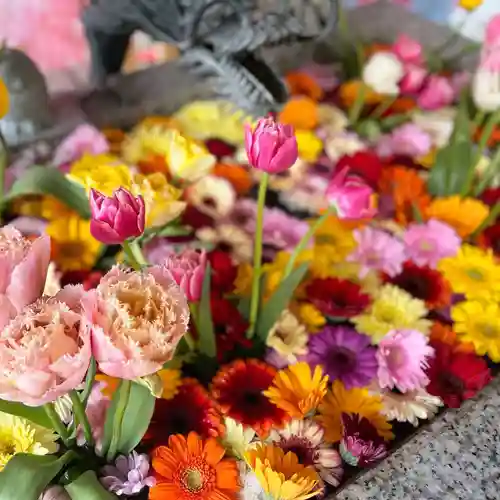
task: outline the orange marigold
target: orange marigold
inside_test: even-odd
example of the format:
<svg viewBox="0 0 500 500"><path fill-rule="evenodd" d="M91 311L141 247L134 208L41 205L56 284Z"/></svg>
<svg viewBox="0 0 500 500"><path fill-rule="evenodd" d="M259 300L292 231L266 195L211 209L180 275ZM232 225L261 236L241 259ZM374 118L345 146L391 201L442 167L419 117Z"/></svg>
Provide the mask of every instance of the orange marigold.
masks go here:
<svg viewBox="0 0 500 500"><path fill-rule="evenodd" d="M302 96L290 99L285 105L279 116L279 121L284 124L288 124L293 126L298 129L305 130L312 130L318 125L319 119L318 106L316 102L308 97Z"/></svg>
<svg viewBox="0 0 500 500"><path fill-rule="evenodd" d="M411 111L417 107L416 101L412 98L407 96L400 96L393 102L387 111L383 116L387 116L395 114L401 114L406 113Z"/></svg>
<svg viewBox="0 0 500 500"><path fill-rule="evenodd" d="M430 333L430 338L431 342L440 342L454 347L454 352L472 353L476 352L472 343L459 341L458 337L452 328L448 325L444 325L443 323L437 321L433 323Z"/></svg>
<svg viewBox="0 0 500 500"><path fill-rule="evenodd" d="M212 175L224 178L229 182L230 182L238 195L243 196L252 188L252 178L250 172L242 166L235 164L217 163L212 171Z"/></svg>
<svg viewBox="0 0 500 500"><path fill-rule="evenodd" d="M313 77L305 73L297 71L286 74L286 81L289 87L290 93L295 96L298 95L306 96L315 101L321 100L324 94L322 89Z"/></svg>
<svg viewBox="0 0 500 500"><path fill-rule="evenodd" d="M344 108L350 108L355 101L363 85L364 85L362 81L358 80L351 80L341 84L339 92L339 96ZM384 98L383 96L365 87L364 94L364 100L366 105L376 105L380 103Z"/></svg>

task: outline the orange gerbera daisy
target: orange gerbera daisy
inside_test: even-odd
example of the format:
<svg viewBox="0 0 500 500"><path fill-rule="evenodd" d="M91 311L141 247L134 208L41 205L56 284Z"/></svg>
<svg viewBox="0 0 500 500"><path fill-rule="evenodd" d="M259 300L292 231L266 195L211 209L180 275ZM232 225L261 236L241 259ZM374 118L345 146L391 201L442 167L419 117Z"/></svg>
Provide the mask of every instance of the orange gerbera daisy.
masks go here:
<svg viewBox="0 0 500 500"><path fill-rule="evenodd" d="M251 175L249 171L243 167L236 164L217 163L212 171L212 175L223 178L230 182L238 195L243 196L251 189L253 183Z"/></svg>
<svg viewBox="0 0 500 500"><path fill-rule="evenodd" d="M315 101L319 101L323 96L323 90L313 77L305 73L297 71L297 72L288 73L285 78L292 96L300 95L308 97Z"/></svg>
<svg viewBox="0 0 500 500"><path fill-rule="evenodd" d="M110 153L115 154L120 154L121 150L122 143L125 138L125 133L123 130L115 128L108 128L100 131L106 138L110 147Z"/></svg>
<svg viewBox="0 0 500 500"><path fill-rule="evenodd" d="M168 446L160 446L153 451L152 465L155 472L156 484L149 492L149 500L235 500L240 489L239 474L236 459L224 459L225 449L213 438L203 439L192 431L186 438L180 434L171 436L168 441Z"/></svg>
<svg viewBox="0 0 500 500"><path fill-rule="evenodd" d="M440 342L454 347L454 352L471 353L475 353L474 345L470 342L465 342L459 341L457 335L451 327L440 322L437 321L433 323L430 333L430 342Z"/></svg>
<svg viewBox="0 0 500 500"><path fill-rule="evenodd" d="M434 218L446 223L453 227L462 238L470 236L481 224L485 220L489 213L489 207L480 200L469 198L464 198L457 195L448 197L434 199L424 212L426 219Z"/></svg>
<svg viewBox="0 0 500 500"><path fill-rule="evenodd" d="M364 85L362 81L358 80L351 80L341 84L339 92L339 96L344 108L350 108L354 103L363 85ZM379 94L368 88L365 88L364 93L364 100L366 105L376 105L383 101L383 96Z"/></svg>
<svg viewBox="0 0 500 500"><path fill-rule="evenodd" d="M305 96L291 98L285 105L279 116L279 121L284 124L289 124L300 130L312 130L318 125L319 119L318 106L315 101Z"/></svg>

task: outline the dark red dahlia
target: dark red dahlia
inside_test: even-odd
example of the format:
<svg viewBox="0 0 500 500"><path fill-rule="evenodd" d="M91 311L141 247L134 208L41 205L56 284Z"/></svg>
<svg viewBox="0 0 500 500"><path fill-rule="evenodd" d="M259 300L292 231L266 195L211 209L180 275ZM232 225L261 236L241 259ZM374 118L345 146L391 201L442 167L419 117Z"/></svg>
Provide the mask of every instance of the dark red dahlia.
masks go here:
<svg viewBox="0 0 500 500"><path fill-rule="evenodd" d="M488 248L491 248L496 255L500 255L500 222L497 223L485 229L481 236L481 245Z"/></svg>
<svg viewBox="0 0 500 500"><path fill-rule="evenodd" d="M439 271L426 266L420 267L410 261L405 262L401 273L391 278L385 276L385 281L389 282L406 291L414 297L424 301L429 309L436 309L448 306L451 302L452 292L450 284Z"/></svg>
<svg viewBox="0 0 500 500"><path fill-rule="evenodd" d="M85 290L89 290L97 287L103 275L102 271L90 271L83 270L79 271L69 271L63 274L61 278L61 286L82 284Z"/></svg>
<svg viewBox="0 0 500 500"><path fill-rule="evenodd" d="M361 287L357 284L347 280L342 280L334 278L329 278L325 279L314 279L307 287L306 293L309 301L315 305L324 315L334 318L349 318L357 315L366 309L370 304L371 300L369 295L362 292Z"/></svg>
<svg viewBox="0 0 500 500"><path fill-rule="evenodd" d="M218 159L221 159L225 157L231 157L234 155L236 148L230 144L222 140L218 139L209 139L204 142L209 152Z"/></svg>
<svg viewBox="0 0 500 500"><path fill-rule="evenodd" d="M237 276L238 269L233 263L231 257L228 253L221 250L214 250L208 254L208 259L211 265L212 271L212 277L211 282L213 290L217 290L221 292L231 292L234 288L234 282Z"/></svg>
<svg viewBox="0 0 500 500"><path fill-rule="evenodd" d="M481 194L480 199L486 204L491 207L493 207L496 203L500 201L500 187L496 187L498 188L489 188L487 189Z"/></svg>
<svg viewBox="0 0 500 500"><path fill-rule="evenodd" d="M426 388L429 393L441 398L449 408L459 408L462 402L475 396L477 392L487 385L492 379L491 373L485 360L474 353L459 351L452 345L434 341L430 344L435 350L434 356L431 360L427 372L430 382Z"/></svg>
<svg viewBox="0 0 500 500"><path fill-rule="evenodd" d="M182 219L182 223L195 229L199 229L205 227L212 227L214 224L214 220L209 216L201 212L193 206L188 204L186 208L181 217Z"/></svg>
<svg viewBox="0 0 500 500"><path fill-rule="evenodd" d="M349 167L352 174L362 178L373 187L377 186L383 167L383 163L379 156L372 151L364 150L351 155L346 155L340 158L336 166L336 172L341 171L344 167Z"/></svg>

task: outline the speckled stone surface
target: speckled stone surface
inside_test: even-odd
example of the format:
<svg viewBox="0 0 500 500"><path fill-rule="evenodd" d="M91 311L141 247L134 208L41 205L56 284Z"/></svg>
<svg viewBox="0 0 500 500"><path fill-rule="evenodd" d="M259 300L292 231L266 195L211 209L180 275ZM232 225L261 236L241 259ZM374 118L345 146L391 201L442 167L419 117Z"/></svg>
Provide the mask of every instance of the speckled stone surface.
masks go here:
<svg viewBox="0 0 500 500"><path fill-rule="evenodd" d="M491 500L500 499L500 379L498 376L479 396L467 402L458 410L450 410L402 447L377 467L371 470L338 494L336 498L340 500L454 500Z"/></svg>

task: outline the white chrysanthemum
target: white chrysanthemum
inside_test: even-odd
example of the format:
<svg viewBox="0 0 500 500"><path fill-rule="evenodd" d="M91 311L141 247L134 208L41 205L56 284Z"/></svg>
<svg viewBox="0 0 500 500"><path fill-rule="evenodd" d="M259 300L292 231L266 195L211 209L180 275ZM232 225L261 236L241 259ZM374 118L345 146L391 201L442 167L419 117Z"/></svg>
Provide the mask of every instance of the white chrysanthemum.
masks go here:
<svg viewBox="0 0 500 500"><path fill-rule="evenodd" d="M229 253L235 263L239 263L250 262L253 254L253 245L251 237L244 231L237 226L230 224L220 224L214 228L204 227L196 232L196 237L203 242L208 243L220 248Z"/></svg>
<svg viewBox="0 0 500 500"><path fill-rule="evenodd" d="M299 322L297 318L288 310L284 310L278 320L269 332L266 342L267 346L273 348L278 354L286 359L288 363L296 363L298 355L303 355L307 353L308 334L305 326Z"/></svg>
<svg viewBox="0 0 500 500"><path fill-rule="evenodd" d="M383 95L397 96L399 92L398 82L404 77L404 68L402 63L394 53L381 51L372 55L365 65L362 71L362 78L365 84L372 88L376 92Z"/></svg>
<svg viewBox="0 0 500 500"><path fill-rule="evenodd" d="M246 463L242 461L243 462L239 462L241 489L239 495L240 500L269 500L259 481L255 473L247 467Z"/></svg>
<svg viewBox="0 0 500 500"><path fill-rule="evenodd" d="M224 178L208 175L199 180L187 189L186 193L187 198L190 203L201 212L215 219L227 216L232 210L236 200L236 193L231 183Z"/></svg>
<svg viewBox="0 0 500 500"><path fill-rule="evenodd" d="M221 440L223 445L229 453L243 460L244 455L249 447L256 434L252 428L246 427L246 428L240 423L229 417L226 417L224 421L225 425L225 433Z"/></svg>

